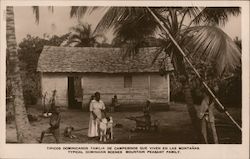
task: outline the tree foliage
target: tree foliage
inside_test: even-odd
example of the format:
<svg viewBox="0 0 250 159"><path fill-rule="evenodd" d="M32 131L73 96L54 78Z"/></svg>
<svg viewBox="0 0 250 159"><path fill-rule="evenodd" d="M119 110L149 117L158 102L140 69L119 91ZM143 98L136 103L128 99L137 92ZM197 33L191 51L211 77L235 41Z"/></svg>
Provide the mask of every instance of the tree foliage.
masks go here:
<svg viewBox="0 0 250 159"><path fill-rule="evenodd" d="M89 24L81 24L81 23L75 26L70 28L71 32L70 31L68 38L60 45L64 46L81 47L96 47L100 46L100 45L105 43L107 39L106 38L104 35L100 34L94 34L91 28L91 25Z"/></svg>
<svg viewBox="0 0 250 159"><path fill-rule="evenodd" d="M191 57L192 62L201 74L209 72L213 72L213 80L219 77L222 78L236 71L241 65L241 55L240 51L231 38L222 31L218 26L223 25L227 22L230 16L236 16L240 14L240 7L159 7L149 7L154 13L163 23L163 24L189 57ZM115 37L112 44L115 46L122 46L127 48L128 54L136 53L139 47L148 46L144 39L159 34L161 40L160 45L165 51L171 57L175 67L175 79L179 79L184 76L192 83L193 79L196 78L191 69L187 65L182 56L166 33L159 28L159 25L145 7L109 7L107 11L97 26L95 32L104 32L110 29L114 30ZM76 7L74 12L81 13L76 11ZM88 10L84 7L84 11ZM91 7L89 10L93 10Z"/></svg>
<svg viewBox="0 0 250 159"><path fill-rule="evenodd" d="M43 46L47 45L54 46L60 46L60 44L68 37L68 33L64 35L60 36L53 36L48 38L50 39L46 39L29 35L28 35L20 42L18 50L18 54L20 62L21 71L21 75L23 83L24 93L24 98L26 105L33 104L37 102L38 97L40 97L40 91L41 93L40 86L40 76L38 72L36 71L37 67L38 60L41 52L42 52Z"/></svg>
<svg viewBox="0 0 250 159"><path fill-rule="evenodd" d="M240 63L239 60L241 56L240 52L230 38L220 29L216 26L225 24L225 23L231 15L236 16L240 13L240 7L162 7L150 7L150 8L158 18L162 21L164 26L168 29L170 33L188 54L203 54L203 57L207 57L207 60L216 60L217 64L216 71L220 76L225 72L231 71L237 68ZM136 53L139 47L142 47L145 42L142 40L160 33L161 38L165 41L162 46L170 53L176 70L181 74L185 73L183 65L184 59L167 35L162 31L157 22L146 8L147 7L108 7L108 8L103 17L99 22L95 30L95 33L102 33L110 29L114 29L115 38L116 40L124 43L127 50L127 54L130 55ZM99 7L72 7L71 13L72 17L74 15L78 18L86 14L87 10L91 13L95 11ZM190 22L186 22L188 18Z"/></svg>

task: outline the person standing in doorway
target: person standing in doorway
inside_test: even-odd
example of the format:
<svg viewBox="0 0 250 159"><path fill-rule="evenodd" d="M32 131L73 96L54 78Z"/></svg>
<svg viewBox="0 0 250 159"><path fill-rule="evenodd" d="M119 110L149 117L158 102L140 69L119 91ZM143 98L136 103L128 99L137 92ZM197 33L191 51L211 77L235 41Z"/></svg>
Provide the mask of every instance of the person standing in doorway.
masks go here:
<svg viewBox="0 0 250 159"><path fill-rule="evenodd" d="M102 113L104 113L104 116L106 116L105 108L105 104L104 103L101 99L101 96L99 92L96 92L94 96L95 98L91 101L89 111L90 109L90 118L89 122L88 137L94 138L92 137L98 137L99 135L99 124L101 120L103 117Z"/></svg>

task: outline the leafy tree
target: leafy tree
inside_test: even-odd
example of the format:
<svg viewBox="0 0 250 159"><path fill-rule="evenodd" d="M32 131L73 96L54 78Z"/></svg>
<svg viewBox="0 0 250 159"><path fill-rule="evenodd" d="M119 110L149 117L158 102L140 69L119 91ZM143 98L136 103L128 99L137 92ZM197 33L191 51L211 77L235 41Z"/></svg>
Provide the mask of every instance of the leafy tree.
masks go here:
<svg viewBox="0 0 250 159"><path fill-rule="evenodd" d="M24 94L24 100L26 105L35 104L36 104L37 100L40 96L41 95L40 84L40 74L36 71L39 57L41 52L42 52L43 46L47 45L52 46L60 46L60 44L68 38L69 34L64 34L66 35L59 36L53 35L55 36L47 37L46 39L37 37L34 37L30 35L28 35L20 42L18 50L18 54L20 62L21 72L23 84Z"/></svg>
<svg viewBox="0 0 250 159"><path fill-rule="evenodd" d="M39 97L39 95L40 85L38 85L39 77L40 77L38 73L36 71L38 59L41 52L46 42L46 40L45 39L41 39L38 37L33 37L29 35L26 35L28 36L24 39L22 41L19 45L18 52L20 63L23 86L24 99L26 106L31 104L35 104L36 102L37 97Z"/></svg>

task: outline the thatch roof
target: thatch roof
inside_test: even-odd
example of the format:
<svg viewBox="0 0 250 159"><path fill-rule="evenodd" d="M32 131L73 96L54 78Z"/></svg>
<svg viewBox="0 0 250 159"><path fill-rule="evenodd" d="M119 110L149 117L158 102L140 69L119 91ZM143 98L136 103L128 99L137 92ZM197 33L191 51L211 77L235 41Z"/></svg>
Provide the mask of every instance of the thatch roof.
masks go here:
<svg viewBox="0 0 250 159"><path fill-rule="evenodd" d="M144 48L139 49L139 52L132 58L123 58L125 53L123 49L119 48L103 48L81 47L62 47L48 46L44 46L43 50L39 58L37 71L44 72L80 72L85 73L89 72L114 73L119 73L142 72L159 72L160 62L165 56L162 51L154 64L152 62L155 56L158 52L159 48L154 47ZM168 71L174 70L170 60L167 60L168 62L166 67Z"/></svg>

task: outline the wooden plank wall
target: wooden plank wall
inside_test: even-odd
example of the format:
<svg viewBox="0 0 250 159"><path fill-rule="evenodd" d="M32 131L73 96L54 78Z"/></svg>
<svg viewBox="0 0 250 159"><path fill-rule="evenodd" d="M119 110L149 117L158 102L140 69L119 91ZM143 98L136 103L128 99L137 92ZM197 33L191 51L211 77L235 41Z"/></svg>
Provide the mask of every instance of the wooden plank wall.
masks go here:
<svg viewBox="0 0 250 159"><path fill-rule="evenodd" d="M83 103L87 104L91 95L98 91L101 93L101 97L105 104L109 105L115 93L118 97L119 103L124 104L144 104L148 98L155 99L168 99L169 89L168 81L168 77L161 76L156 73L143 73L139 74L132 74L132 88L124 88L124 74L74 74L74 75L83 77L81 81L83 92ZM57 73L53 74L52 72L48 74L43 74L41 79L42 85L42 92L43 94L46 90L49 94L50 97L52 92L55 88L57 91L57 104L63 106L68 106L68 77L70 74Z"/></svg>

